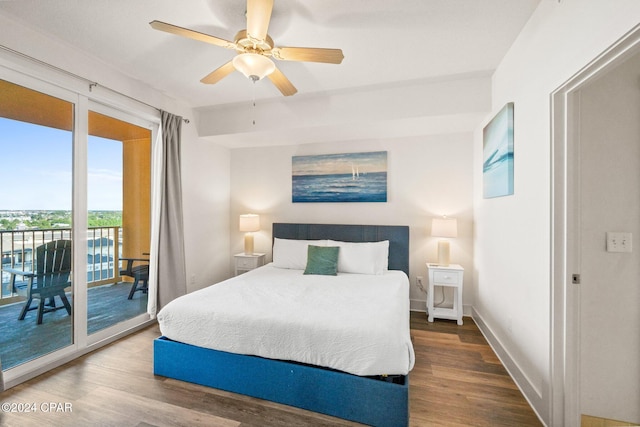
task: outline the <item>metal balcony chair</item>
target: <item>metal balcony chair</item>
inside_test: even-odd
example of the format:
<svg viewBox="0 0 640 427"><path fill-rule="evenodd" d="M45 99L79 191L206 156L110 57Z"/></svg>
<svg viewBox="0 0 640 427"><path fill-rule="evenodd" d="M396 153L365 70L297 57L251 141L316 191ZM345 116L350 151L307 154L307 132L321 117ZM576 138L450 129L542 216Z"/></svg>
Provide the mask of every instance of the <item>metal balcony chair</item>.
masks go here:
<svg viewBox="0 0 640 427"><path fill-rule="evenodd" d="M71 286L70 280L72 252L72 245L70 240L55 240L39 246L36 249L35 270L31 271L11 268L3 268L3 270L11 274L10 284L13 291L27 298L18 320L24 320L28 311L37 309L37 324L42 324L43 314L65 308L68 314L71 315L71 306L65 294L65 289ZM60 298L63 306L56 306L55 296ZM16 275L24 278L22 283L16 284ZM37 306L31 306L34 299L38 300Z"/></svg>
<svg viewBox="0 0 640 427"><path fill-rule="evenodd" d="M140 291L144 293L148 293L149 265L149 259L139 258L128 258L124 257L119 260L126 261L125 268L119 271L120 276L127 276L133 278L134 280L128 296L129 301L133 298L135 292ZM135 265L135 263L143 263L141 264Z"/></svg>

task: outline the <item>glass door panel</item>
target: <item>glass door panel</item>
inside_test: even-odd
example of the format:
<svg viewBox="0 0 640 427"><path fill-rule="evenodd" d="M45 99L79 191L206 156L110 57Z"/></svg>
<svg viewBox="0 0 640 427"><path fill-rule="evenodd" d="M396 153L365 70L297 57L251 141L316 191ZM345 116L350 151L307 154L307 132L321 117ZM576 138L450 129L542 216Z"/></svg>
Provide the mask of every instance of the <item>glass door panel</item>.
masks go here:
<svg viewBox="0 0 640 427"><path fill-rule="evenodd" d="M72 290L73 268L71 220L72 216L73 136L74 103L0 79L0 148L2 163L0 169L0 250L2 257L2 277L0 291L0 356L3 371L73 344Z"/></svg>
<svg viewBox="0 0 640 427"><path fill-rule="evenodd" d="M88 267L87 276L88 286L87 331L89 335L113 326L146 313L147 309L147 294L148 266L150 238L150 182L151 130L101 112L89 111L88 164L88 213L89 235L87 250Z"/></svg>

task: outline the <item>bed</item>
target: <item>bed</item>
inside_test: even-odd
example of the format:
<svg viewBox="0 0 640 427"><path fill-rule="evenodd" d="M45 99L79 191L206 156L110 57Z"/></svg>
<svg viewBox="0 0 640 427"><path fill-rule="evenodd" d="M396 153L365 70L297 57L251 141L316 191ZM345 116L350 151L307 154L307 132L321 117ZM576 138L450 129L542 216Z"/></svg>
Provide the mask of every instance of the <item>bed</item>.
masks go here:
<svg viewBox="0 0 640 427"><path fill-rule="evenodd" d="M160 375L260 398L375 426L406 426L409 420L408 375L414 362L409 333L408 267L409 231L405 226L298 224L275 223L273 227L274 261L266 266L182 297L167 305L158 315L163 336L154 341L154 374ZM294 250L300 244L308 246L333 248L340 245L341 255L372 251L374 259L379 259L379 249L388 245L384 268L374 263L359 264L356 258L341 258L338 275L303 274L305 259L301 261Z"/></svg>

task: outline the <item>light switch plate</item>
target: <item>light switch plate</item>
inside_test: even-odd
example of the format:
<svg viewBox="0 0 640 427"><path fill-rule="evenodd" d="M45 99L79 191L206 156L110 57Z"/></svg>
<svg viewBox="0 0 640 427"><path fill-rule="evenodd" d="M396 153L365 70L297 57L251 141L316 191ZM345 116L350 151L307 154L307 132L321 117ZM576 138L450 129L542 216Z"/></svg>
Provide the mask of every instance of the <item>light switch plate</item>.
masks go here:
<svg viewBox="0 0 640 427"><path fill-rule="evenodd" d="M606 232L606 248L607 252L632 252L632 233L626 232Z"/></svg>

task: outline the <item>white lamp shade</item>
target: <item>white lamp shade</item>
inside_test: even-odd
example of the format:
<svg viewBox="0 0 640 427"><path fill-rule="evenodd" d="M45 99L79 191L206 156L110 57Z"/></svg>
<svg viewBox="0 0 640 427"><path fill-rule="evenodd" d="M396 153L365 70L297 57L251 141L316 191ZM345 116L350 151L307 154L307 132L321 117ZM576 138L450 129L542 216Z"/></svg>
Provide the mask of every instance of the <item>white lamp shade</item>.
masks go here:
<svg viewBox="0 0 640 427"><path fill-rule="evenodd" d="M265 56L253 53L242 53L233 58L232 63L234 67L248 78L254 76L258 79L261 79L272 73L275 69L275 66L272 60Z"/></svg>
<svg viewBox="0 0 640 427"><path fill-rule="evenodd" d="M255 214L244 214L240 215L239 224L239 231L248 232L254 232L260 230L260 226L259 215Z"/></svg>
<svg viewBox="0 0 640 427"><path fill-rule="evenodd" d="M437 237L457 237L457 220L454 218L449 218L443 217L441 218L433 218L432 220L431 235Z"/></svg>

